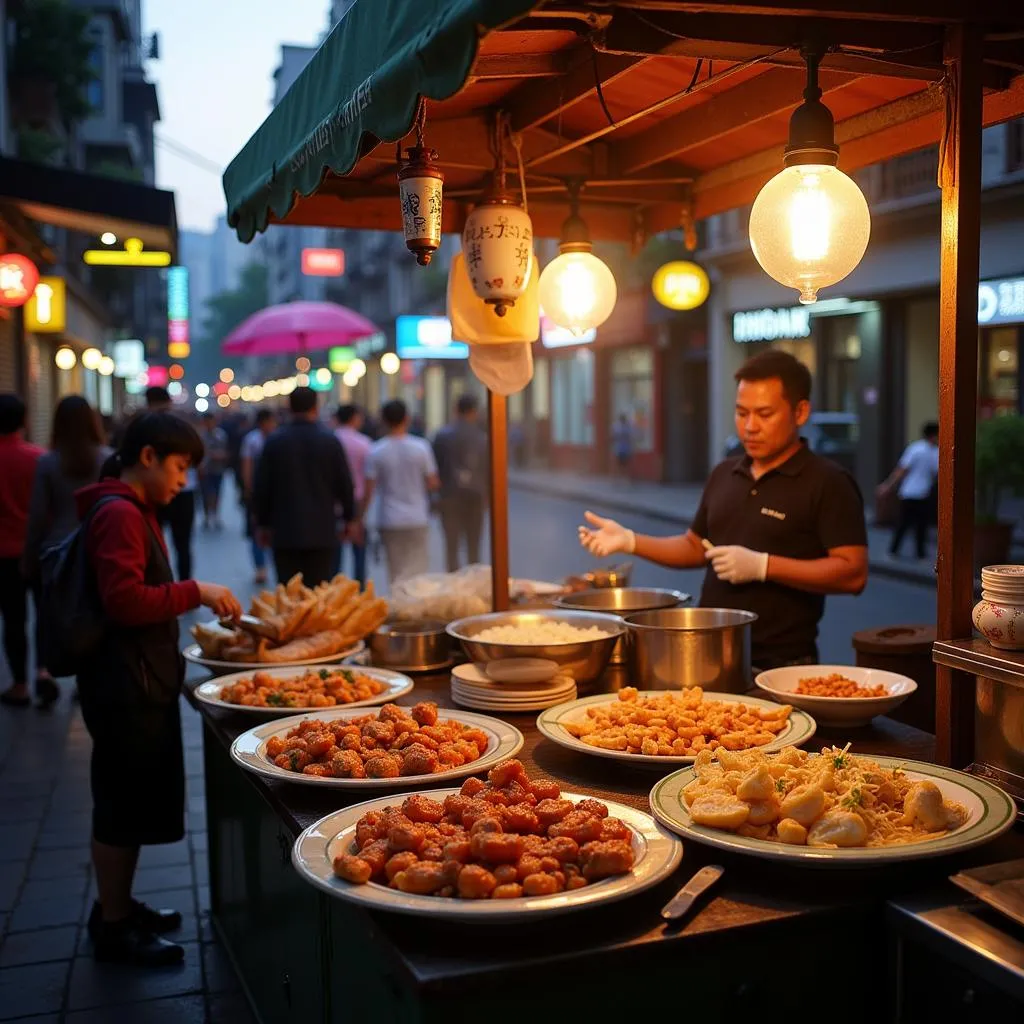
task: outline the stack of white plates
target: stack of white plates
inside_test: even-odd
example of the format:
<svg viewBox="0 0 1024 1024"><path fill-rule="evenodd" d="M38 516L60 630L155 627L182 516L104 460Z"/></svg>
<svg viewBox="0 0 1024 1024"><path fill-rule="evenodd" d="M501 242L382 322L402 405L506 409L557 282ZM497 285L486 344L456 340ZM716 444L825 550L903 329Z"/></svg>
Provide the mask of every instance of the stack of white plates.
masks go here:
<svg viewBox="0 0 1024 1024"><path fill-rule="evenodd" d="M544 681L515 683L497 682L486 672L483 665L467 664L454 667L451 678L451 693L453 701L460 706L473 709L513 713L522 713L542 710L552 706L576 699L577 693L575 681L570 675L557 673Z"/></svg>
<svg viewBox="0 0 1024 1024"><path fill-rule="evenodd" d="M1014 605L1024 605L1024 565L996 565L987 567L981 569L983 598L993 604Z"/></svg>

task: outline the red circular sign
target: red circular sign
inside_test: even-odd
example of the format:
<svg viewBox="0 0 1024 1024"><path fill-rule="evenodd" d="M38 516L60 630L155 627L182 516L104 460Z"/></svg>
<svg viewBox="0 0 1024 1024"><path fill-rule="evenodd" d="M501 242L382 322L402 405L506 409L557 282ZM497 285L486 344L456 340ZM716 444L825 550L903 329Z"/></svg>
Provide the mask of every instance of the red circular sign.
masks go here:
<svg viewBox="0 0 1024 1024"><path fill-rule="evenodd" d="M11 307L22 307L31 297L39 281L39 271L32 261L20 254L8 253L0 256L0 306Z"/></svg>

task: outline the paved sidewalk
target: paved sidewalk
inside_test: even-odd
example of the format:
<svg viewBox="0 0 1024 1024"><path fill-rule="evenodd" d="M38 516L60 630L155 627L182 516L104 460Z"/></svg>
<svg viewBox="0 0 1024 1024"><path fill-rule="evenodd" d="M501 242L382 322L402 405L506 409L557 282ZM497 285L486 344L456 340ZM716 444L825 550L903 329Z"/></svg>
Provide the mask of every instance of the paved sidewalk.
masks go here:
<svg viewBox="0 0 1024 1024"><path fill-rule="evenodd" d="M700 502L703 485L669 485L550 470L509 468L509 479L511 488L567 499L580 504L580 517L585 509L620 519L628 525L628 514L639 514L665 522L668 527L686 528L691 524ZM928 558L920 562L910 557L894 558L888 554L891 529L868 526L870 568L872 573L917 583L934 585L935 538L932 530L928 545ZM903 550L908 553L912 550L912 538L906 537Z"/></svg>

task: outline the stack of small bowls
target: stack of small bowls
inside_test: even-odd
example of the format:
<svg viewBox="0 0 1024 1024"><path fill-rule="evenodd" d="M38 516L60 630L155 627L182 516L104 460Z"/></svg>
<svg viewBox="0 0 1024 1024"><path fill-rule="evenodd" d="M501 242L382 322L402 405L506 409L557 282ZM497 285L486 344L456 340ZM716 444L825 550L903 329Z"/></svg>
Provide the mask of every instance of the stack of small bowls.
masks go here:
<svg viewBox="0 0 1024 1024"><path fill-rule="evenodd" d="M1024 650L1024 565L995 565L981 569L982 585L982 600L974 607L973 620L975 626L994 648L1006 650Z"/></svg>

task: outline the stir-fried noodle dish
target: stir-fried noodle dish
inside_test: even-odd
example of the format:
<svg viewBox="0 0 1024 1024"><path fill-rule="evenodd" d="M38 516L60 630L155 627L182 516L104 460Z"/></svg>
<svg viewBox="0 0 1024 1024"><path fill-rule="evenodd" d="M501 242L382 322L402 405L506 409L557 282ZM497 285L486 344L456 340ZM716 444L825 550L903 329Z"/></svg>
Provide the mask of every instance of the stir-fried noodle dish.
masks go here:
<svg viewBox="0 0 1024 1024"><path fill-rule="evenodd" d="M700 752L694 765L698 777L685 788L683 796L694 824L728 831L748 838L821 848L874 847L913 843L938 838L963 825L968 815L963 806L944 799L939 787L931 780L912 781L900 767L883 767L867 757L851 754L848 746L823 748L818 757L789 746L774 756L755 750L736 752L720 749Z"/></svg>

